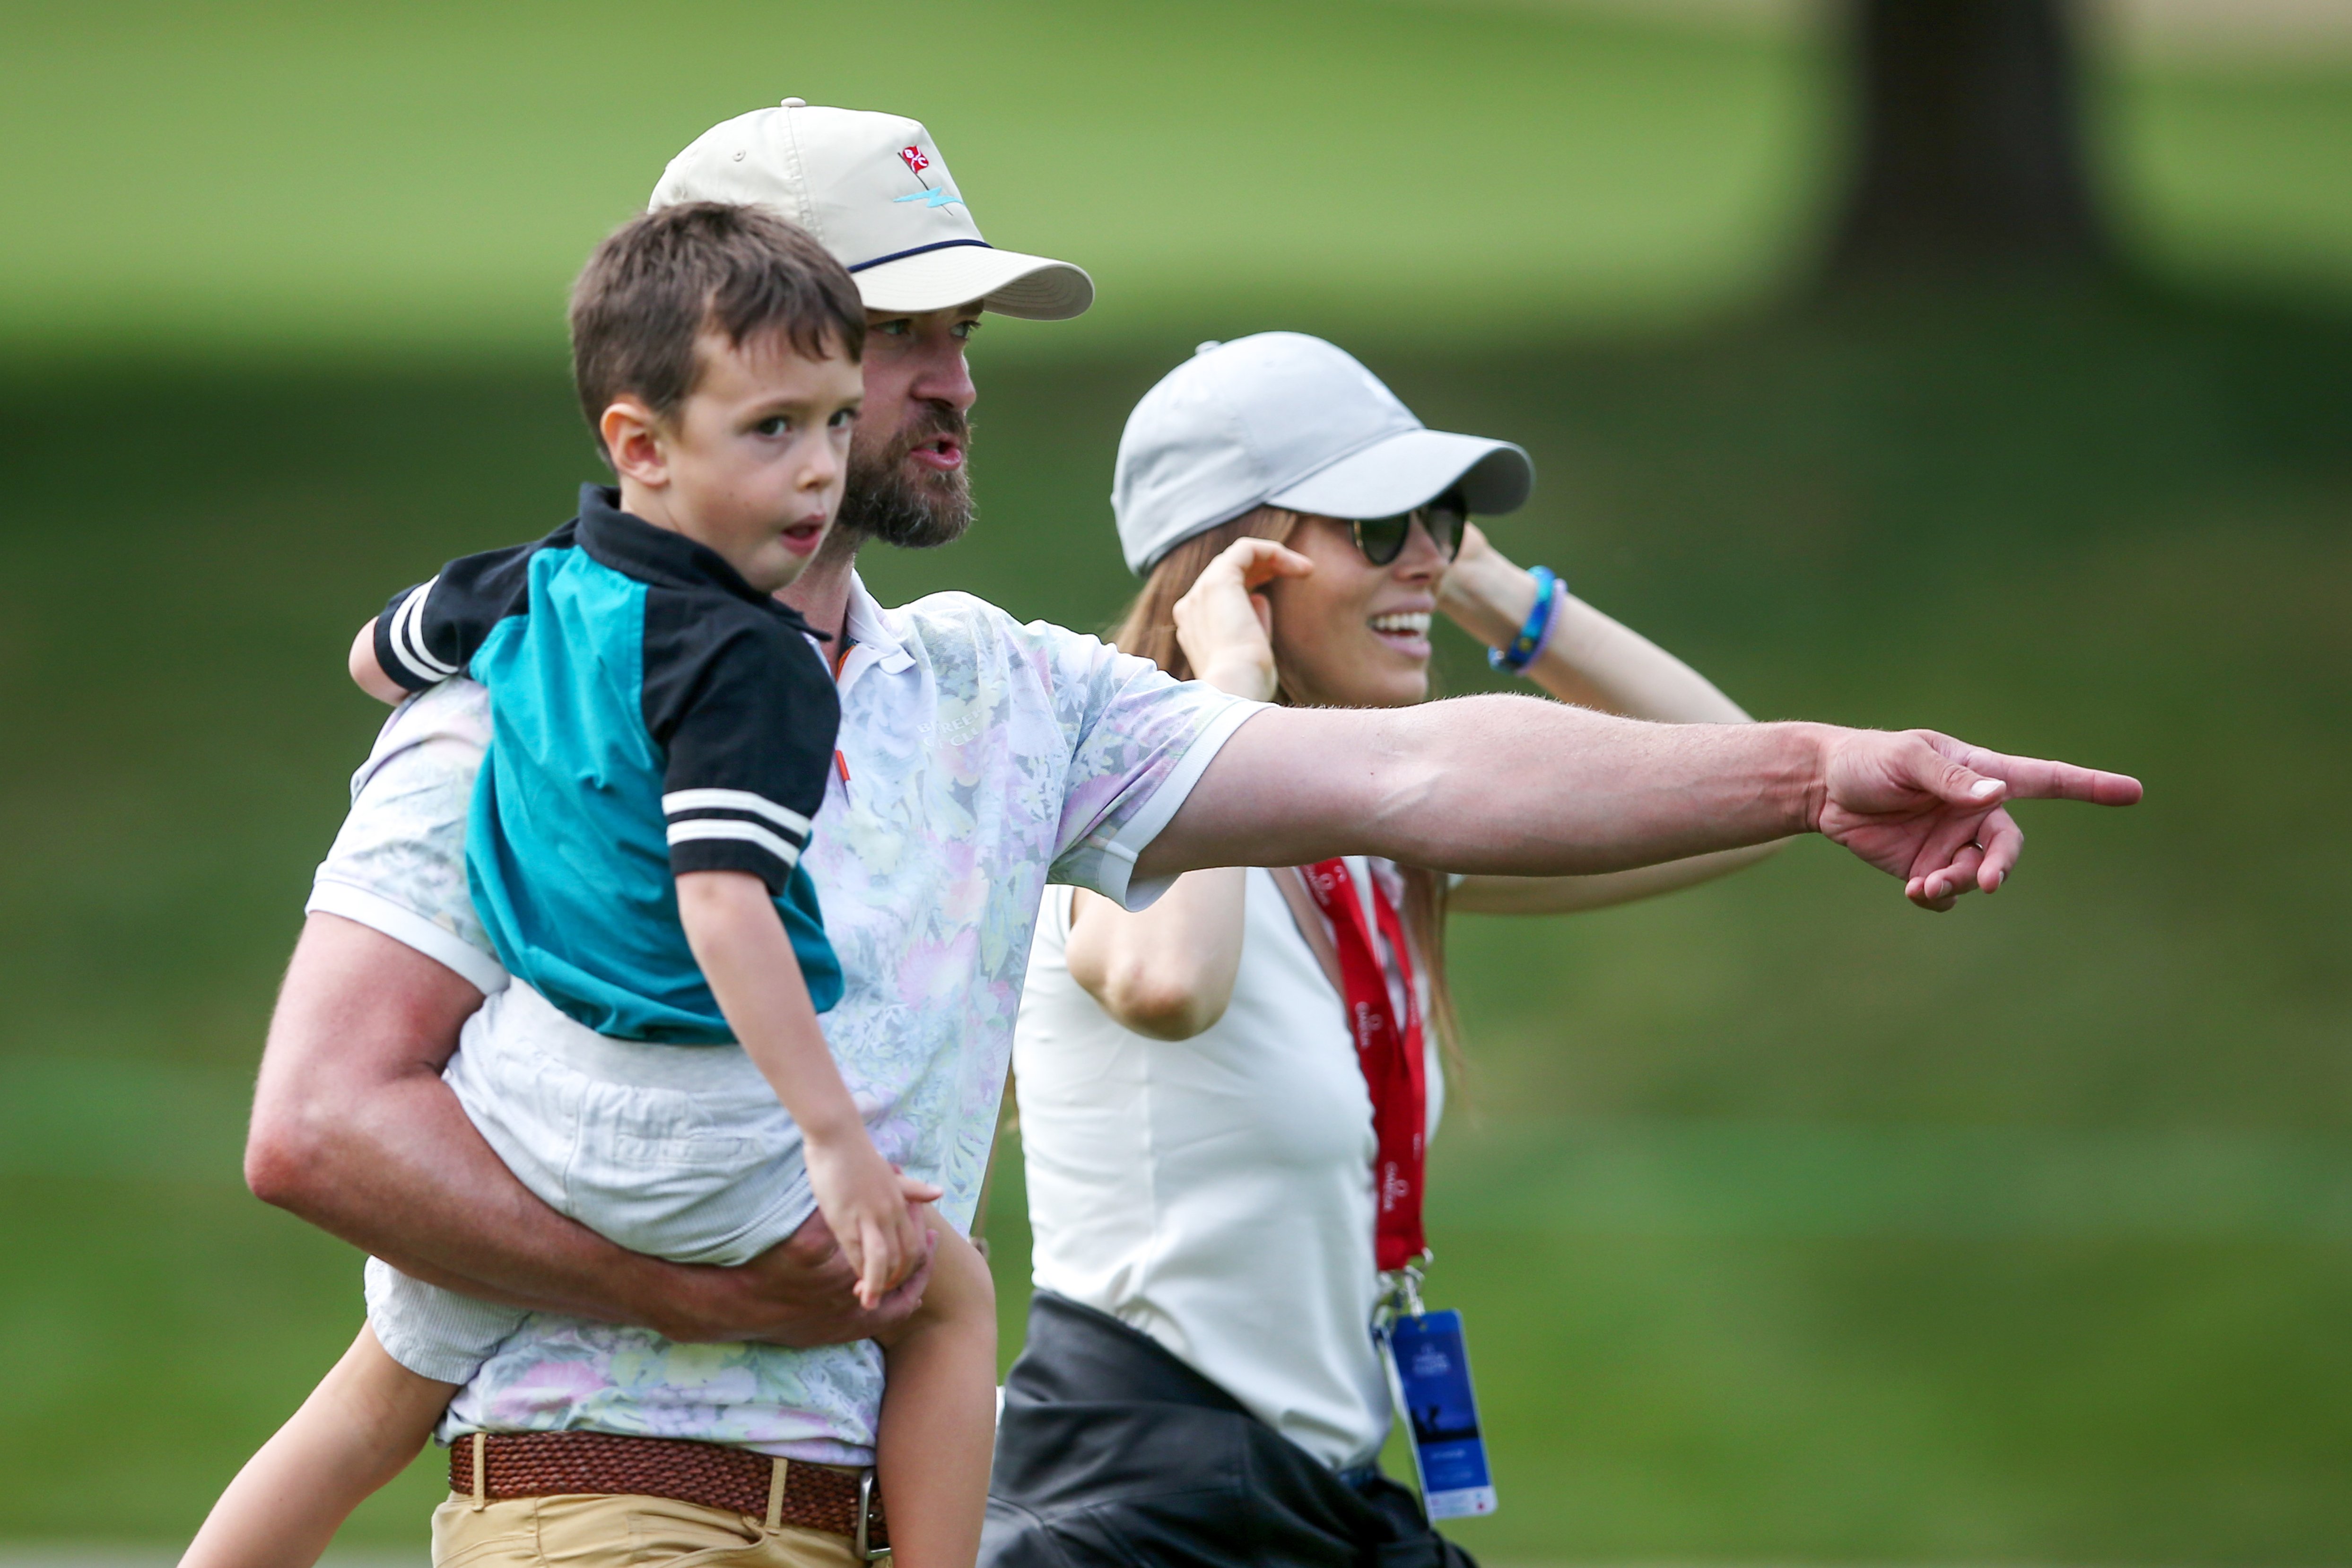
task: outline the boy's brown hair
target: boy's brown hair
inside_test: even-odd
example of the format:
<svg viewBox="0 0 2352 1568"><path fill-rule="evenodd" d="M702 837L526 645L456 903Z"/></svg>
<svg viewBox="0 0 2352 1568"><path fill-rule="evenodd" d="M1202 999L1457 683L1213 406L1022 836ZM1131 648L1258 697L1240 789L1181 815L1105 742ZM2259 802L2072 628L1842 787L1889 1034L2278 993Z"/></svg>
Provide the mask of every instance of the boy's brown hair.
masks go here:
<svg viewBox="0 0 2352 1568"><path fill-rule="evenodd" d="M702 373L697 340L709 331L736 347L760 333L778 333L803 356L861 359L866 326L859 294L846 268L805 230L767 211L746 205L698 201L667 206L635 218L607 237L592 255L571 292L570 321L575 387L593 431L614 398L632 393L665 420L689 397Z"/></svg>

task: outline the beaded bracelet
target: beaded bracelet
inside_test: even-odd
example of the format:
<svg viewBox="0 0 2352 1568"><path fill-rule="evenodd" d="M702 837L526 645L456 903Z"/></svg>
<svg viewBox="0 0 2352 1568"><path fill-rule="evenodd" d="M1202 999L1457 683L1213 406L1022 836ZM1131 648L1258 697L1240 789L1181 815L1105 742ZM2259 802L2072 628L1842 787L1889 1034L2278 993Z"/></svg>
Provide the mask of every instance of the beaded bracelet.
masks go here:
<svg viewBox="0 0 2352 1568"><path fill-rule="evenodd" d="M1530 568L1529 574L1536 584L1536 597L1524 625L1508 644L1487 653L1490 667L1516 674L1523 673L1546 647L1557 617L1557 609L1565 587L1551 569L1539 565Z"/></svg>

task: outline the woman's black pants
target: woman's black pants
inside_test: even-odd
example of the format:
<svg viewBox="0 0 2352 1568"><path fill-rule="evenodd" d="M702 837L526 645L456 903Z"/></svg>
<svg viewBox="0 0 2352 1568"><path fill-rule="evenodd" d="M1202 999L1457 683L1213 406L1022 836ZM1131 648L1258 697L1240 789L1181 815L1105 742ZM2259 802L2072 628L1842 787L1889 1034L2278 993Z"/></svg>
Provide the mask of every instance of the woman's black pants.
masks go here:
<svg viewBox="0 0 2352 1568"><path fill-rule="evenodd" d="M1372 1470L1338 1476L1150 1338L1094 1310L1042 1291L1032 1301L1026 1346L1007 1376L980 1568L1476 1568L1469 1555L1430 1528L1412 1492Z"/></svg>

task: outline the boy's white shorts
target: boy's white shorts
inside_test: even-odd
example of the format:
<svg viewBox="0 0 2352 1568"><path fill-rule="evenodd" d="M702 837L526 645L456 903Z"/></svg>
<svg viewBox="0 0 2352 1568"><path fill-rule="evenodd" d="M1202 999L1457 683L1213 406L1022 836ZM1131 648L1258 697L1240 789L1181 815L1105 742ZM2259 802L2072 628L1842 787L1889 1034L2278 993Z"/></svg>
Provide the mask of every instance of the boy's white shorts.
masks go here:
<svg viewBox="0 0 2352 1568"><path fill-rule="evenodd" d="M629 1249L683 1263L741 1264L790 1236L814 1210L797 1128L746 1053L738 1046L678 1046L614 1040L586 1029L520 981L491 995L463 1027L459 1047L443 1073L477 1128L524 1185L550 1205ZM417 1281L372 1258L365 1268L368 1321L388 1353L412 1372L463 1384L526 1314Z"/></svg>

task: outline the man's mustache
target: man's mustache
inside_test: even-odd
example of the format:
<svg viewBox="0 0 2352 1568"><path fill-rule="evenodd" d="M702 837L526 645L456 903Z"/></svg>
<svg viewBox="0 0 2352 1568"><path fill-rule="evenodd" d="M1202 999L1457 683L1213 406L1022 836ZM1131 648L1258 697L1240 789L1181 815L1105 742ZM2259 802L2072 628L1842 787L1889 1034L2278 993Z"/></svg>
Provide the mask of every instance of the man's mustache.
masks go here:
<svg viewBox="0 0 2352 1568"><path fill-rule="evenodd" d="M969 446L969 422L964 414L950 404L927 404L916 419L899 430L892 438L887 449L893 458L903 457L918 447L942 437L951 438L961 445Z"/></svg>

